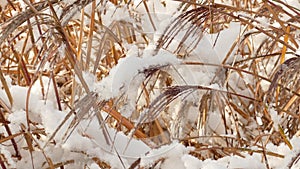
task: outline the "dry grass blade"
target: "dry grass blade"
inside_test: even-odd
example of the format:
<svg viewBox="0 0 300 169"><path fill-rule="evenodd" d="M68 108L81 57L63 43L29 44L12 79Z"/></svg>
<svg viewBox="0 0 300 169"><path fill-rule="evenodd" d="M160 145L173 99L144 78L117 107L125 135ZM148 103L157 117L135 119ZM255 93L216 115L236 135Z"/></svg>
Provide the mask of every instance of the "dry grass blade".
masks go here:
<svg viewBox="0 0 300 169"><path fill-rule="evenodd" d="M173 40L181 39L180 40L180 42L178 42L176 50L173 52L178 53L183 52L184 48L189 54L189 51L193 51L193 49L197 46L200 41L202 37L202 33L208 28L209 28L211 24L209 23L211 18L210 19L210 14L213 13L215 14L214 19L219 19L218 14L216 14L214 10L210 12L208 8L201 7L186 12L177 17L173 23L174 24L169 25L168 27L158 41L159 43L156 49L167 48L172 45L171 44ZM185 30L183 35L181 35L181 30ZM175 38L179 36L184 36L181 38ZM218 30L222 29L223 28L218 28ZM214 26L218 26L217 24Z"/></svg>
<svg viewBox="0 0 300 169"><path fill-rule="evenodd" d="M21 73L23 76L26 82L26 85L30 86L29 85L31 84L32 80L28 71L26 64L24 60L13 48L12 46L12 49L17 61L18 61L19 65L20 70L21 68Z"/></svg>
<svg viewBox="0 0 300 169"><path fill-rule="evenodd" d="M135 128L135 127L129 120L124 117L118 112L113 109L107 104L102 108L102 109L113 117L121 124L130 130L136 129L134 130L136 131L132 134L139 138L147 138L147 136L139 130Z"/></svg>
<svg viewBox="0 0 300 169"><path fill-rule="evenodd" d="M50 75L53 83L55 95L58 107L58 110L62 111L62 108L60 99L57 86L56 83L57 85L54 75L52 71Z"/></svg>
<svg viewBox="0 0 300 169"><path fill-rule="evenodd" d="M62 139L62 140L66 141L72 133L73 131L80 122L85 115L89 112L91 108L95 106L97 101L97 94L91 92L76 103L74 108L68 113L62 121L51 135L46 143L43 148L44 148L54 139L56 135L61 129L73 114L75 114L75 116L64 135Z"/></svg>
<svg viewBox="0 0 300 169"><path fill-rule="evenodd" d="M253 153L258 153L263 154L264 152L264 150L254 150L246 148L242 148L226 147L208 147L202 146L204 147L196 148L194 152L197 153L204 151L213 151L218 150L226 152L226 151L229 152L237 154L240 154L240 152L247 152L252 154ZM280 158L284 158L284 156L280 154L273 152L268 152L270 151L266 152L267 155L276 157Z"/></svg>
<svg viewBox="0 0 300 169"><path fill-rule="evenodd" d="M297 74L297 71L300 65L300 61L299 57L294 57L292 58L287 60L281 65L280 66L275 72L273 79L269 88L268 93L272 93L275 90L279 83L280 79L282 79L284 77L289 77L288 74L292 72L295 72L292 74ZM294 79L289 79L292 80Z"/></svg>
<svg viewBox="0 0 300 169"><path fill-rule="evenodd" d="M35 139L33 135L34 134L27 131L26 132L26 128L25 125L21 124L21 129L24 136L24 138L28 147L27 148L30 154L31 158L32 168L35 168L34 158L33 157L33 152L36 151L35 148L36 147L41 151L43 155L46 160L46 161L49 166L49 168L53 169L55 168L51 159L48 157L47 156L44 151L39 144ZM33 144L35 143L36 145Z"/></svg>
<svg viewBox="0 0 300 169"><path fill-rule="evenodd" d="M88 69L90 64L91 56L92 45L93 35L95 23L95 15L96 1L93 1L92 4L92 8L90 22L89 28L88 41L87 46L86 63L86 69Z"/></svg>
<svg viewBox="0 0 300 169"><path fill-rule="evenodd" d="M282 52L280 60L280 64L284 63L285 59L286 51L287 50L286 46L283 46ZM290 27L288 24L286 31L286 33L284 37L284 42L287 43L288 41L288 37L290 33Z"/></svg>
<svg viewBox="0 0 300 169"><path fill-rule="evenodd" d="M45 169L51 169L60 168L64 168L65 165L67 165L75 163L75 160L70 160L66 161L54 164L51 166Z"/></svg>
<svg viewBox="0 0 300 169"><path fill-rule="evenodd" d="M77 55L77 59L80 63L82 60L82 56L81 58L82 52L82 45L83 41L84 29L84 11L82 8L81 13L81 18L80 27L80 31L78 43L77 48L78 50Z"/></svg>
<svg viewBox="0 0 300 169"><path fill-rule="evenodd" d="M3 113L4 113L0 108L0 123L4 124L5 129L8 135L9 136L5 138L11 138L11 141L16 154L14 155L18 158L21 158L21 156L16 142L14 137L8 124L8 120L7 122L6 120Z"/></svg>
<svg viewBox="0 0 300 169"><path fill-rule="evenodd" d="M11 105L13 105L13 99L9 88L6 81L2 71L0 67L0 77L1 83L6 93L7 97L8 98Z"/></svg>
<svg viewBox="0 0 300 169"><path fill-rule="evenodd" d="M19 26L32 17L36 14L33 10L32 12L32 8L30 8L25 11L19 14L5 22L1 24L0 25L1 29L0 30L0 47L6 38L7 39L10 34L19 27ZM47 8L47 4L50 3L54 5L58 3L60 1L56 0L53 0L49 1L38 3L33 6L36 11L41 11L46 9Z"/></svg>
<svg viewBox="0 0 300 169"><path fill-rule="evenodd" d="M31 133L29 133L24 124L21 124L21 129L24 135L24 138L26 142L28 150L30 154L31 158L32 167L35 168L34 166L34 162L32 161L34 161L33 156L33 154L32 154L34 150L33 141Z"/></svg>
<svg viewBox="0 0 300 169"><path fill-rule="evenodd" d="M62 26L65 26L69 21L78 11L79 10L80 10L95 0L77 0L73 2L72 3L65 7L59 19L60 19L60 20L62 24Z"/></svg>
<svg viewBox="0 0 300 169"><path fill-rule="evenodd" d="M83 117L89 113L92 107L95 107L96 103L97 105L97 101L98 95L95 93L91 92L85 96L75 104L75 106L74 110L75 116L73 120L71 122L69 126L62 139L63 140L66 142L69 137L80 122L82 121Z"/></svg>
<svg viewBox="0 0 300 169"><path fill-rule="evenodd" d="M74 68L75 73L78 77L82 85L86 92L87 93L91 92L86 82L83 77L82 73L81 68L78 63L75 56L76 56L76 52L73 49L68 36L63 28L63 23L61 23L61 22L56 14L56 13L52 5L53 4L49 4L49 6L53 14L54 18L53 18L57 26L56 27L57 31L59 32L62 37L63 41L65 44L67 49L66 51L66 55L68 59L71 64L72 68ZM65 12L68 10L64 11ZM84 3L83 1L82 3ZM82 7L84 7L83 5Z"/></svg>
<svg viewBox="0 0 300 169"><path fill-rule="evenodd" d="M146 2L146 0L142 0L143 4L145 8L150 21L152 26L155 32L157 30L154 22L150 13L148 6Z"/></svg>
<svg viewBox="0 0 300 169"><path fill-rule="evenodd" d="M65 117L62 121L54 131L54 132L50 135L48 140L43 147L43 149L47 147L51 141L55 138L56 135L69 119L75 112L73 111L75 110L71 110Z"/></svg>
<svg viewBox="0 0 300 169"><path fill-rule="evenodd" d="M135 169L137 166L138 168L138 166L140 163L141 159L140 158L134 162L129 168L130 169Z"/></svg>
<svg viewBox="0 0 300 169"><path fill-rule="evenodd" d="M5 165L3 159L2 161L2 157L0 157L0 165L2 168L3 169L7 169Z"/></svg>
<svg viewBox="0 0 300 169"><path fill-rule="evenodd" d="M298 132L298 127L299 119L298 112L300 100L299 99L299 85L300 87L299 81L300 73L299 71L300 61L299 57L294 57L287 60L282 64L275 70L271 84L267 93L266 101L276 110L277 110L279 115L282 119L280 124L279 131L283 141L291 148L293 147L289 142L288 138L292 137L296 133Z"/></svg>
<svg viewBox="0 0 300 169"><path fill-rule="evenodd" d="M284 112L288 111L288 110L295 102L295 105L298 98L299 100L300 91L300 87L296 92L298 95L293 94L293 95L284 106L283 109ZM282 114L281 112L280 114Z"/></svg>
<svg viewBox="0 0 300 169"><path fill-rule="evenodd" d="M260 102L260 101L250 97L235 93L212 88L211 87L201 86L196 86L186 85L184 86L176 86L168 87L167 90L160 95L151 103L150 108L147 112L144 113L140 119L141 124L142 123L146 121L151 121L155 119L164 108L177 98L183 95L188 95L197 90L215 91L216 92L226 93L226 94L240 97L251 100L256 102Z"/></svg>
<svg viewBox="0 0 300 169"><path fill-rule="evenodd" d="M19 136L25 134L21 132L19 133L13 134L4 138L2 138L0 139L0 143L4 143L5 142L13 139Z"/></svg>
<svg viewBox="0 0 300 169"><path fill-rule="evenodd" d="M292 144L290 142L284 132L283 128L279 125L278 128L279 128L279 132L283 139L286 144L287 146L288 144L289 149L292 150L293 148Z"/></svg>
<svg viewBox="0 0 300 169"><path fill-rule="evenodd" d="M97 157L93 157L92 160L101 168L109 169L112 167L110 165L105 162L101 160Z"/></svg>

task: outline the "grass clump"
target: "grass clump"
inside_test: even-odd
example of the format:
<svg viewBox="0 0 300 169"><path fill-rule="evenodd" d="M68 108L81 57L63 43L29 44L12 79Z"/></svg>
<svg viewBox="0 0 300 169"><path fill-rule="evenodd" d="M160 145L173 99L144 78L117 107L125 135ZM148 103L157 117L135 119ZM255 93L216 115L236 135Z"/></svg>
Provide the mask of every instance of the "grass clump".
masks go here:
<svg viewBox="0 0 300 169"><path fill-rule="evenodd" d="M299 134L299 97L300 93L299 74L300 59L296 52L298 48L299 10L284 2L278 1L242 1L230 0L225 3L188 1L179 0L173 16L167 16L172 21L162 28L157 19L166 17L155 10L169 8L170 3L159 1L154 3L143 1L138 5L131 1L94 1L90 0L78 1L51 0L45 1L7 1L0 7L0 78L3 91L0 96L0 118L2 125L0 141L11 156L1 152L0 163L2 168L10 168L24 163L24 154L29 153L32 166L48 168L81 167L89 168L91 162L101 168L111 168L113 164L107 159L98 154L74 148L62 153L60 149L75 138L87 140L88 143L97 145L97 136L87 134L96 119L98 126L97 132L115 149L114 143L117 139L117 131L126 135L132 140L140 140L153 149L177 140L184 145L196 148L189 154L201 160L216 159L233 155L244 157L243 153L260 153L266 168L271 168L267 157L285 158L281 154L267 150L266 145L271 143L277 145L284 143L292 149L291 139ZM165 51L181 60L176 64L156 64L143 67L136 72L129 83L129 89L113 88L119 95L101 93L93 85L105 86L106 81L133 51L139 57L148 53L151 46L153 58ZM31 106L35 91L45 103L53 102L55 109L52 115L47 112L38 112ZM140 157L136 157L130 165L123 162L122 156L117 150L117 158L123 167L142 168ZM56 113L63 117L50 132L46 118L54 118ZM223 33L237 27L235 39L227 34L229 43L224 43ZM27 88L25 98L17 97L14 86ZM12 119L19 109L23 110L25 121ZM153 167L163 164L165 159L161 158L153 162ZM57 159L53 154L60 153L71 158ZM212 52L206 52L205 40L209 41ZM118 80L125 74L120 71L113 75ZM18 106L19 100L25 100L25 106ZM115 136L110 133L111 127L115 132ZM44 157L39 163L39 155ZM218 46L219 42L227 47ZM291 161L290 166L295 162Z"/></svg>

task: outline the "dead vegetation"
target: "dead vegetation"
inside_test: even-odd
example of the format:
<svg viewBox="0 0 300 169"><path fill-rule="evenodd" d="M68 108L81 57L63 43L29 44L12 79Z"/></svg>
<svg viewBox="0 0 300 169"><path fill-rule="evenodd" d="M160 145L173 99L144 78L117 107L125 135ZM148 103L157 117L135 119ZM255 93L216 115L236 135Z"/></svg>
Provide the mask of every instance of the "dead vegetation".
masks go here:
<svg viewBox="0 0 300 169"><path fill-rule="evenodd" d="M128 93L106 100L101 99L101 94L90 90L89 86L83 76L83 72L89 72L95 76L99 82L109 75L110 70L118 64L119 59L126 57L128 45L137 45L140 53L149 45L153 35L144 32L139 14L132 1L95 1L89 0L68 2L62 0L40 1L17 1L7 0L7 6L0 10L0 49L1 59L0 80L9 102L1 99L0 120L6 133L1 133L1 143L12 147L14 161L23 158L19 152L23 148L32 154L35 150L43 152L47 168L62 168L76 162L76 159L54 163L45 150L49 146L55 145L56 139L67 140L82 120L97 118L100 126L114 128L129 135L133 130L133 137L142 140L153 148L169 143L174 139L179 139L184 145L196 147L190 154L202 160L210 158L216 159L233 154L243 156L240 152L259 153L265 157L265 165L269 168L266 156L284 157L280 154L268 151L265 147L269 142L276 144L285 143L292 149L289 139L299 134L300 59L296 52L299 46L299 10L281 1L241 1L231 0L229 5L215 3L180 0L181 4L178 10L183 12L165 29L157 44L156 50L167 50L182 60L181 67L188 69L192 67L204 70L216 69L212 76L206 84L192 85L178 82L186 77L175 77L178 68L171 65L151 67L140 73L145 75L144 81L134 90L138 92L131 118L124 117L122 112L130 100ZM38 122L32 121L28 106L32 86L37 83L43 86L47 86L42 79L46 77L52 84L58 110L71 110L65 116L64 120L52 134L48 135ZM219 63L210 63L189 59L195 56L199 58L208 56L197 56L197 50L204 34L218 34L229 28L231 23L239 23L241 28L238 38L232 44L228 44L230 48ZM11 112L16 99L26 99L26 124L19 125L20 131L13 134L10 128L10 122L6 118ZM105 8L113 2L116 8L124 7L131 16L131 23L127 20L115 20L108 26L102 19L107 12ZM29 87L27 98L13 98L10 84ZM84 152L79 152L102 168L110 168L110 164L99 157L92 157ZM153 21L146 0L138 4L143 7L154 30L158 25ZM54 138L70 118L73 118L65 133L63 138ZM3 169L11 167L1 153L0 164ZM50 139L42 148L37 141L42 136L46 136ZM220 123L220 127L214 129L209 123L212 118ZM41 87L44 101L48 99L49 89ZM25 139L28 146L22 148L16 140ZM109 115L105 120L100 116L103 111ZM131 167L142 168L137 160ZM163 163L162 159L153 163L153 167ZM274 111L279 118L278 122L273 121ZM217 84L220 89L207 86ZM188 117L190 116L195 117L193 122ZM255 146L259 148L255 150L250 148ZM87 5L89 10L83 10ZM214 43L218 43L217 37Z"/></svg>

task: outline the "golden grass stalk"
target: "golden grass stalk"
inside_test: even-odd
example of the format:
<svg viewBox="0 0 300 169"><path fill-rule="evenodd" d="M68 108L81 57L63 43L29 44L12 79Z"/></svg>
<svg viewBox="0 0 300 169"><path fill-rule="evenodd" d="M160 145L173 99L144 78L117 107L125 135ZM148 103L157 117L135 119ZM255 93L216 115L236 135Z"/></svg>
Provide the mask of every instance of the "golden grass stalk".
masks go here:
<svg viewBox="0 0 300 169"><path fill-rule="evenodd" d="M126 127L127 129L131 130L135 129L135 132L133 133L136 137L141 138L147 138L147 136L141 131L140 130L135 128L134 124L131 123L128 119L124 117L118 112L109 106L109 104L107 104L103 106L102 110L103 110L109 114L114 118L122 125Z"/></svg>
<svg viewBox="0 0 300 169"><path fill-rule="evenodd" d="M5 79L2 71L0 67L0 80L5 91L8 99L12 107L13 103L13 98L11 94L10 90L7 83Z"/></svg>

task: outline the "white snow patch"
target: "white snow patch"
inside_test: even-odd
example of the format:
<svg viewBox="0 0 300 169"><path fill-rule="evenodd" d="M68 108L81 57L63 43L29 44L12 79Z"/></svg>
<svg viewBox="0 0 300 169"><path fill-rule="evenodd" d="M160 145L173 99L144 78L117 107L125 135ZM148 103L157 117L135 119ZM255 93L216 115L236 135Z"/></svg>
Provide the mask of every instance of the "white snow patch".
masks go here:
<svg viewBox="0 0 300 169"><path fill-rule="evenodd" d="M155 46L151 45L145 49L144 53L142 57L138 57L137 50L136 46L128 51L128 56L119 60L118 64L111 70L109 76L105 78L97 84L95 85L95 89L99 94L101 98L107 99L115 97L119 95L124 92L128 92L129 88L135 88L131 85L136 84L133 86L140 85L144 77L143 71L149 68L152 68L158 66L165 66L169 65L178 64L179 60L172 54L164 50L160 50L155 56L151 56L154 52Z"/></svg>
<svg viewBox="0 0 300 169"><path fill-rule="evenodd" d="M163 158L165 159L163 164L162 164L161 168L166 168L164 169L171 168L184 168L184 163L181 159L181 157L191 151L194 148L187 148L181 144L176 141L173 141L173 143L166 145L163 146L158 149L151 150L150 152L145 155L141 157L141 163L140 161L141 166L146 166L144 167L150 166L154 162L158 160Z"/></svg>

